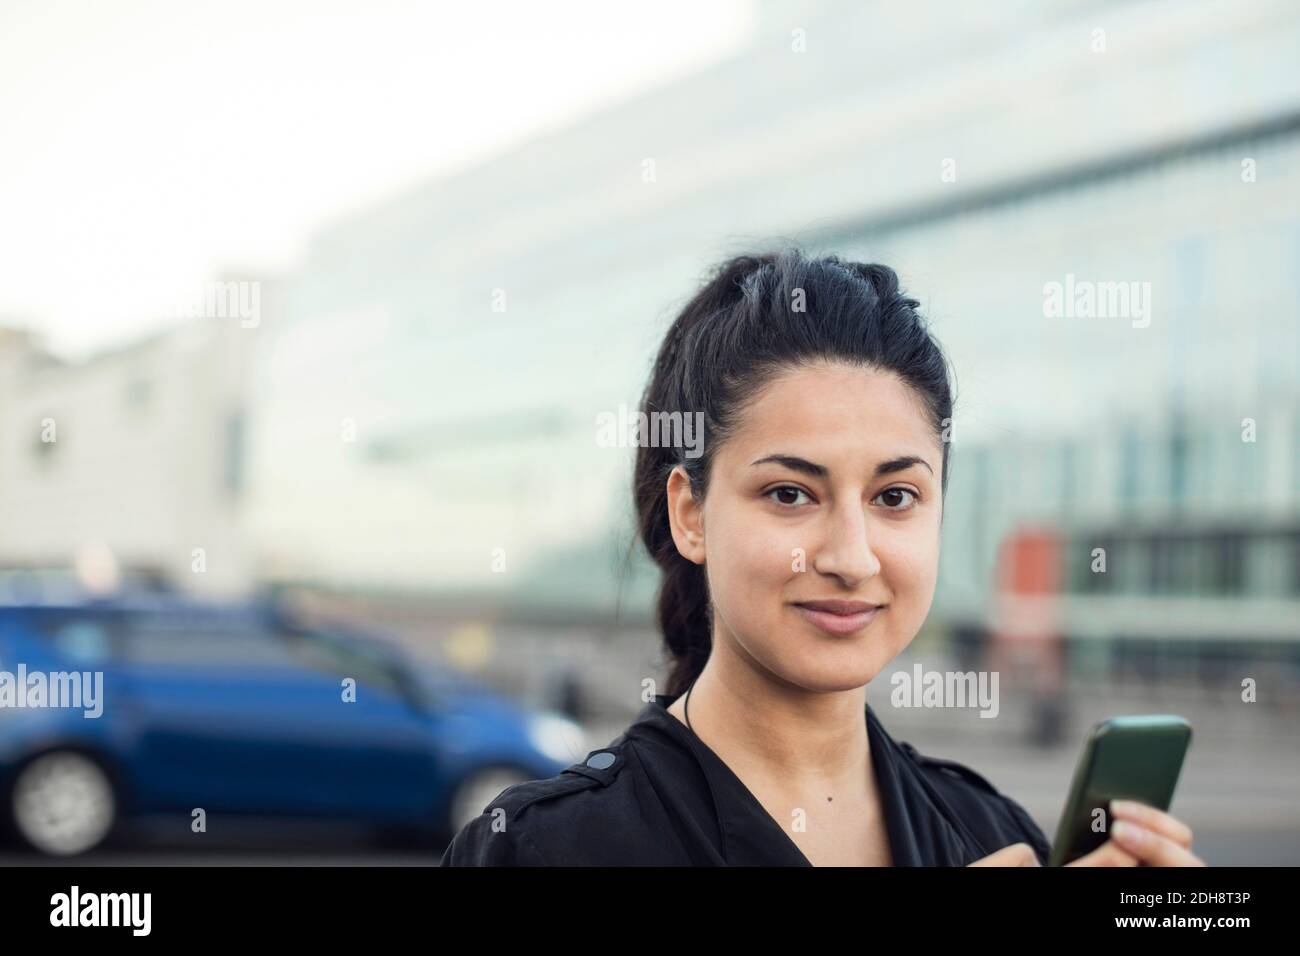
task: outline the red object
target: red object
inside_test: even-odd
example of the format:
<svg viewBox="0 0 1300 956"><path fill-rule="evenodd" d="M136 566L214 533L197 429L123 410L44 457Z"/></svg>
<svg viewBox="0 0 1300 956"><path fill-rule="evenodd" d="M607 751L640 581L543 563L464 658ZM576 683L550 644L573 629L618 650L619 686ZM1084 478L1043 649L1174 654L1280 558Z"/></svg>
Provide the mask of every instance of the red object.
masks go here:
<svg viewBox="0 0 1300 956"><path fill-rule="evenodd" d="M1059 620L1059 605L1063 576L1061 535L1051 527L1026 527L1017 530L1004 541L999 551L992 644L995 666L1009 669L1016 678L1027 677L1040 692L1050 693L1060 689L1064 674L1064 646Z"/></svg>

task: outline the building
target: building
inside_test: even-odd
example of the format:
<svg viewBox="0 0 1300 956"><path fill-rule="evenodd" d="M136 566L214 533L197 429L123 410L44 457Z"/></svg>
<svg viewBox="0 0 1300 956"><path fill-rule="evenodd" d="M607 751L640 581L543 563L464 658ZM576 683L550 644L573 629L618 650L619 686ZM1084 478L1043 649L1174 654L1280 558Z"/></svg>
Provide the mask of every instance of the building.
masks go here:
<svg viewBox="0 0 1300 956"><path fill-rule="evenodd" d="M1233 497L1249 486L1251 519L1290 520L1300 503L1296 449L1300 235L1300 12L1291 4L1055 2L958 6L939 31L927 10L893 3L764 4L754 45L742 55L339 222L319 235L258 360L248 520L259 550L275 548L277 575L338 586L415 591L581 613L647 608L653 585L630 534L630 448L604 448L595 440L598 417L636 404L661 333L708 265L736 251L782 239L894 266L921 302L956 366L959 403L936 620L982 619L990 613L999 542L1023 523L1046 515L1083 527L1106 527L1143 513L1173 522L1241 512ZM1133 291L1116 314L1074 307L1080 282ZM1072 290L1063 315L1050 307L1052 284ZM1242 421L1258 422L1258 442L1242 443Z"/></svg>
<svg viewBox="0 0 1300 956"><path fill-rule="evenodd" d="M242 525L242 504L246 489L247 382L256 330L229 318L194 318L136 343L71 364L49 355L29 333L6 329L0 339L0 566L11 569L70 569L111 556L120 577L145 576L159 583L203 593L226 594L244 592L254 583L255 567Z"/></svg>

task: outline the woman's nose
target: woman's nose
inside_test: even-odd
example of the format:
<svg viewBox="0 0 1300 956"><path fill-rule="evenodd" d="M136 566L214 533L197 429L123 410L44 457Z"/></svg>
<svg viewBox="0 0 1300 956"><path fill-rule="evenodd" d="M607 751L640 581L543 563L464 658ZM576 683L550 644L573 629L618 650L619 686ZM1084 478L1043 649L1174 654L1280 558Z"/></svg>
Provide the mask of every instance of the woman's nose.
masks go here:
<svg viewBox="0 0 1300 956"><path fill-rule="evenodd" d="M852 587L878 573L881 565L871 545L868 522L861 508L855 506L841 511L831 516L825 539L817 550L813 563L814 568L820 573L839 577L847 586Z"/></svg>

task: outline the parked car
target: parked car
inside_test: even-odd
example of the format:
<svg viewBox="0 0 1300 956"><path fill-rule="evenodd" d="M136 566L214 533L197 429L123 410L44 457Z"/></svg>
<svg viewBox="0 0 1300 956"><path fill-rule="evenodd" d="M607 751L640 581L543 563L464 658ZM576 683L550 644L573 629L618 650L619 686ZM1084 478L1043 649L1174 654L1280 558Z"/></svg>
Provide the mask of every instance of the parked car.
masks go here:
<svg viewBox="0 0 1300 956"><path fill-rule="evenodd" d="M528 712L475 680L452 670L420 666L395 644L353 631L303 626L267 603L213 604L171 595L142 594L93 600L0 604L0 674L35 673L100 674L100 716L90 716L91 708L0 706L0 808L12 836L45 855L84 853L107 840L128 844L144 823L188 840L202 818L207 833L236 829L241 822L292 819L357 824L384 834L402 833L437 846L514 782L555 775L585 754L579 726L554 712Z"/></svg>

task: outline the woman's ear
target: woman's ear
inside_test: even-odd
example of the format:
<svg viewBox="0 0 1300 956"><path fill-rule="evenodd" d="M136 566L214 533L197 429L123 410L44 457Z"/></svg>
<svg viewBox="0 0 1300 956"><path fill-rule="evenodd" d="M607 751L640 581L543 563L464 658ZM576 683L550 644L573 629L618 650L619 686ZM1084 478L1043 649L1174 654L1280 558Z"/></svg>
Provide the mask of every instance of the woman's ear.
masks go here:
<svg viewBox="0 0 1300 956"><path fill-rule="evenodd" d="M703 564L705 559L703 516L702 502L697 501L692 492L689 478L681 465L673 468L667 480L667 505L672 537L679 553L688 560L697 564Z"/></svg>

